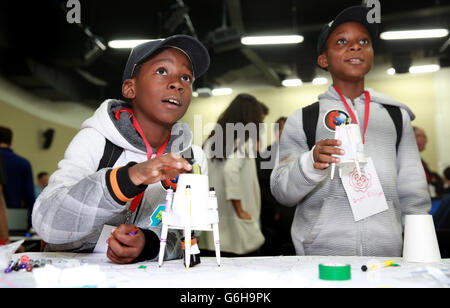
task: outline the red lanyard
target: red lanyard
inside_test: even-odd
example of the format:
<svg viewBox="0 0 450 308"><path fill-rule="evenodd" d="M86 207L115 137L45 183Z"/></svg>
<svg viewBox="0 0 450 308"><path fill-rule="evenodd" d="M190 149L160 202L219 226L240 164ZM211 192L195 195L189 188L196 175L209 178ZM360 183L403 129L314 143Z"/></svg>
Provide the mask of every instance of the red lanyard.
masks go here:
<svg viewBox="0 0 450 308"><path fill-rule="evenodd" d="M147 157L149 161L153 155L153 151L150 145L143 132L143 131L135 117L132 108L122 107L119 110L115 111L115 118L119 121L121 112L126 112L130 113L130 118L133 117L132 122L133 125L143 140L145 144L147 152ZM144 192L142 192L133 199L130 206L130 211L134 212L140 204L144 194ZM158 157L165 153L164 152L167 146L168 142L170 138L170 133L168 137L162 146L158 150L157 148L156 157Z"/></svg>
<svg viewBox="0 0 450 308"><path fill-rule="evenodd" d="M363 145L365 142L365 136L368 124L370 109L370 94L368 91L364 91L365 99L365 109L364 122L363 141ZM333 86L339 95L346 108L346 109L350 115L354 124L358 124L357 118L356 117L354 113L346 101L346 100L339 88L337 86Z"/></svg>

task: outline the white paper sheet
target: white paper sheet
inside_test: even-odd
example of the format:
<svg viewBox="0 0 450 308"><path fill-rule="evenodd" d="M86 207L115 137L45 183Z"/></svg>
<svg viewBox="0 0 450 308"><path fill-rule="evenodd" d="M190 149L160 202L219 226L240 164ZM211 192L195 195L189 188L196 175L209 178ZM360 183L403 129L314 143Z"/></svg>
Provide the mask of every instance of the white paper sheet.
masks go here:
<svg viewBox="0 0 450 308"><path fill-rule="evenodd" d="M111 233L111 231L116 227L114 226L108 225L104 225L103 229L95 247L93 252L96 253L101 253L106 254L107 250L108 250L108 246L106 242L109 237L110 237Z"/></svg>

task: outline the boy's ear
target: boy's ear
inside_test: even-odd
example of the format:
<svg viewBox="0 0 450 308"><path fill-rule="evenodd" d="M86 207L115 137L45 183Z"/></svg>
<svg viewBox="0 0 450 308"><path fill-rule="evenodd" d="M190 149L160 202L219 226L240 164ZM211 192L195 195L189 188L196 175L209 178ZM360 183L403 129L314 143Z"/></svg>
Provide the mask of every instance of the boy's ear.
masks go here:
<svg viewBox="0 0 450 308"><path fill-rule="evenodd" d="M124 97L131 100L135 99L135 80L133 79L127 79L123 82L122 87L122 93L123 97Z"/></svg>
<svg viewBox="0 0 450 308"><path fill-rule="evenodd" d="M328 67L328 63L327 59L326 54L327 53L323 52L318 56L317 62L319 66L323 69L327 69Z"/></svg>

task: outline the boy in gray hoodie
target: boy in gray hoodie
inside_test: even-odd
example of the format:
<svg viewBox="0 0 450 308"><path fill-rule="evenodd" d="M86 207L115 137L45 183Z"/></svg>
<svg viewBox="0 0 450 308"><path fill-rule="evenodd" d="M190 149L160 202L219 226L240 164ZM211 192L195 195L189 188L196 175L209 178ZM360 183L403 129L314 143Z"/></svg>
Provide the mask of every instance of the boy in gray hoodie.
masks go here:
<svg viewBox="0 0 450 308"><path fill-rule="evenodd" d="M319 96L319 106L317 126L315 130L315 145L310 149L304 129L303 109L296 110L288 119L280 143L280 162L273 171L271 177L271 191L278 201L287 206L297 206L291 232L297 255L348 255L371 256L402 256L402 221L405 214L425 214L431 209L424 172L420 160L411 125L414 115L407 106L371 89L364 89L364 77L371 69L373 58L372 42L377 36L377 25L368 23L366 16L369 9L361 6L346 8L332 22L324 26L319 37L318 50L318 66L329 71L333 80L333 85L324 93ZM371 157L387 203L385 210L359 220L354 217L343 183L339 177L330 180L330 166L334 163L339 163L339 155L343 154L340 141L334 138L337 121L350 117L359 124L366 157ZM401 133L398 140L396 126L388 111L389 106L398 107L400 111Z"/></svg>
<svg viewBox="0 0 450 308"><path fill-rule="evenodd" d="M147 42L135 47L131 52L123 74L122 95L132 103L110 99L102 103L93 116L84 122L81 129L71 142L58 166L58 170L51 176L49 184L40 195L36 202L33 213L33 226L45 242L47 251L93 252L104 225L116 226L108 240L107 257L116 263L128 263L145 260L153 260L158 256L161 236L161 224L156 218L165 199L165 187L161 182L193 169L186 159L191 159L201 167L201 173L207 174L207 161L200 147L192 144L193 135L187 124L179 122L190 105L193 81L205 73L209 66L210 59L206 48L197 39L184 35L175 35L165 39ZM181 233L174 231L168 233L165 259L181 258L182 254L180 246Z"/></svg>

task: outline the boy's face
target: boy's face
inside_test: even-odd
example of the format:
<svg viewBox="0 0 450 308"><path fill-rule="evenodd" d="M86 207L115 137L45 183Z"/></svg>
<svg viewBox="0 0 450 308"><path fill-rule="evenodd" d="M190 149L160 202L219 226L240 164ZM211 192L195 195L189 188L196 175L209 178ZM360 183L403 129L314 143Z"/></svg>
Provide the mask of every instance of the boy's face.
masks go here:
<svg viewBox="0 0 450 308"><path fill-rule="evenodd" d="M124 82L122 90L125 97L132 99L133 103L133 108L137 116L141 115L150 121L164 125L172 125L184 115L190 103L192 92L193 75L191 62L183 52L174 48L166 48L142 64L140 71L134 79L129 79Z"/></svg>
<svg viewBox="0 0 450 308"><path fill-rule="evenodd" d="M331 33L326 42L326 49L318 58L318 64L323 68L327 68L333 77L341 80L350 81L354 81L359 80L365 76L371 69L373 60L373 49L370 35L366 28L361 24L356 22L348 22L340 25Z"/></svg>

